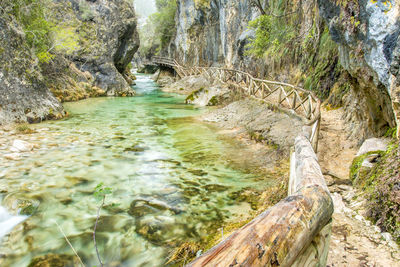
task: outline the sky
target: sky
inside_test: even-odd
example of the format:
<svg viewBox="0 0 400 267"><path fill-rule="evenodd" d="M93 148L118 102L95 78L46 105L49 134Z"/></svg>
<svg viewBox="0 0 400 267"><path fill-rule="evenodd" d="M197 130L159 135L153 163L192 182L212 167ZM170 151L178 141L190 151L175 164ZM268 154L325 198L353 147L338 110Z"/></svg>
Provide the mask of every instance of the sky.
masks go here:
<svg viewBox="0 0 400 267"><path fill-rule="evenodd" d="M134 4L136 11L137 15L138 13L140 17L147 17L153 13L156 12L155 1L156 0L134 0Z"/></svg>

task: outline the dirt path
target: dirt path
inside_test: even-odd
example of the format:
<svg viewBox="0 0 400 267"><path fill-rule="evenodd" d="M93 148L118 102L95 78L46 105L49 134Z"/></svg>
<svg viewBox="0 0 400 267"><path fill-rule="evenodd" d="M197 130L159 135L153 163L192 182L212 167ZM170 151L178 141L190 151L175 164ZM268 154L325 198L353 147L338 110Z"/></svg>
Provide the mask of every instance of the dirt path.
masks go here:
<svg viewBox="0 0 400 267"><path fill-rule="evenodd" d="M332 194L335 207L335 211L333 215L333 227L327 266L372 266L393 267L400 266L400 251L398 246L387 235L380 232L379 228L373 225L362 216L364 213L364 200L359 192L352 187L349 178L349 170L353 159L357 152L357 145L355 141L347 140L346 131L342 118L342 109L327 111L323 109L322 114L321 132L318 155L320 164Z"/></svg>

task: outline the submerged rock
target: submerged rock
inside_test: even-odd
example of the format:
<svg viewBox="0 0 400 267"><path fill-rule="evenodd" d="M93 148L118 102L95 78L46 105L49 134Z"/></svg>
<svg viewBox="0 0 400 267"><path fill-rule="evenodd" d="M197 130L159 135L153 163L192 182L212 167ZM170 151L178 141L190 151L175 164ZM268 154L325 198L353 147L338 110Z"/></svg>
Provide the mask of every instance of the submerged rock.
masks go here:
<svg viewBox="0 0 400 267"><path fill-rule="evenodd" d="M128 214L135 217L141 217L147 214L156 213L162 211L171 211L176 214L178 214L182 212L181 208L174 207L162 201L153 199L137 199L133 201L132 202L129 209Z"/></svg>
<svg viewBox="0 0 400 267"><path fill-rule="evenodd" d="M13 152L25 152L32 151L34 147L35 146L25 141L21 140L14 140L11 150Z"/></svg>
<svg viewBox="0 0 400 267"><path fill-rule="evenodd" d="M74 256L65 254L46 254L48 255L39 256L34 258L28 266L29 267L71 267L78 266L80 265L78 261Z"/></svg>
<svg viewBox="0 0 400 267"><path fill-rule="evenodd" d="M174 218L167 216L147 216L137 221L136 226L136 232L143 237L155 244L160 245L170 244L177 241L178 238L184 234L184 230L185 226L176 222Z"/></svg>
<svg viewBox="0 0 400 267"><path fill-rule="evenodd" d="M223 185L217 184L209 184L202 187L209 192L221 192L225 191L229 189L229 187Z"/></svg>
<svg viewBox="0 0 400 267"><path fill-rule="evenodd" d="M124 149L125 152L143 152L147 149L146 148L138 146L139 145L135 145L131 147L129 147Z"/></svg>
<svg viewBox="0 0 400 267"><path fill-rule="evenodd" d="M29 215L33 215L36 211L40 204L40 201L35 199L29 199L19 195L20 194L12 193L6 196L2 202L2 206L3 204L10 212L14 214Z"/></svg>
<svg viewBox="0 0 400 267"><path fill-rule="evenodd" d="M5 159L12 160L19 160L21 157L22 156L18 153L8 153L10 154L5 154L4 157Z"/></svg>

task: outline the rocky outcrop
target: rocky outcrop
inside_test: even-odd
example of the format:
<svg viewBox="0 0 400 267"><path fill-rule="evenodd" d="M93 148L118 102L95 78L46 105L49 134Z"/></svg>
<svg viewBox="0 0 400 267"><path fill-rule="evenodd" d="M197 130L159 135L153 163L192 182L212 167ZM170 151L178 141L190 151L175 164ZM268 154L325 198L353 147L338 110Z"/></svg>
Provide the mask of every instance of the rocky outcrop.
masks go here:
<svg viewBox="0 0 400 267"><path fill-rule="evenodd" d="M400 52L399 3L393 0L385 1L375 1L361 0L355 1L311 0L287 2L287 13L297 18L288 22L295 30L296 37L293 41L294 45L288 48L294 53L288 53L278 56L277 65L272 58L257 61L245 54L246 46L255 33L247 27L249 22L260 15L260 11L248 0L233 1L219 0L205 1L179 0L176 18L177 35L169 48L169 54L185 64L192 65L221 65L243 69L257 77L264 77L266 73L269 78L297 84L316 91L322 99L328 98L328 103L334 106L344 106L348 133L351 138L358 140L360 144L366 139L376 136L382 136L389 129L400 123ZM283 3L277 1L268 1L267 9ZM328 41L330 35L332 40Z"/></svg>
<svg viewBox="0 0 400 267"><path fill-rule="evenodd" d="M273 147L288 151L292 145L297 135L302 132L303 122L297 117L288 115L284 113L279 113L272 107L258 100L249 98L233 102L223 108L214 110L204 116L203 119L208 122L213 122L225 129L240 129L246 131L250 138L258 142L264 142Z"/></svg>
<svg viewBox="0 0 400 267"><path fill-rule="evenodd" d="M182 63L194 65L194 64L207 65L214 63L220 63L221 65L232 66L241 64L245 60L244 51L249 37L251 33L248 29L248 22L259 15L258 10L247 0L231 1L225 0L197 1L177 0L178 8L176 18L176 24L177 30L176 37L170 48L170 54L175 55Z"/></svg>
<svg viewBox="0 0 400 267"><path fill-rule="evenodd" d="M46 119L51 119L58 118L64 115L62 106L46 87L44 83L43 77L36 57L26 44L25 34L13 16L9 15L2 9L0 9L0 125L12 122L39 122Z"/></svg>
<svg viewBox="0 0 400 267"><path fill-rule="evenodd" d="M48 43L52 43L47 52L47 58L39 60L28 41L21 22L15 15L11 2L5 1L0 3L0 124L15 122L39 122L43 120L60 118L65 115L60 101L75 101L83 98L106 95L111 96L130 96L135 94L131 86L135 77L130 73L129 64L139 46L136 18L132 3L124 0L114 0L110 1L100 0L95 1L83 0L55 1L47 2L48 6L40 6L45 12L50 31ZM39 1L37 5L45 5Z"/></svg>
<svg viewBox="0 0 400 267"><path fill-rule="evenodd" d="M382 135L386 125L394 127L395 121L393 109L399 123L399 94L400 77L399 68L400 59L399 55L400 47L399 36L400 32L399 23L399 3L393 0L383 1L374 1L362 0L343 3L335 1L326 1L318 0L320 14L328 23L332 39L339 44L340 62L355 80L356 88L351 93L347 102L347 109L353 110L353 118L349 118L350 121L357 122L361 125L360 130L367 131L364 136Z"/></svg>
<svg viewBox="0 0 400 267"><path fill-rule="evenodd" d="M134 55L139 47L139 38L137 30L137 23L136 18L132 4L124 0L119 0L107 1L103 0L95 1L72 0L68 1L55 1L53 8L55 15L56 21L61 21L61 26L72 28L78 45L68 52L68 56L80 71L89 73L92 77L88 77L93 80L93 85L105 91L108 96L120 96L133 95L134 93L130 85L132 82L127 71L128 64L132 61Z"/></svg>

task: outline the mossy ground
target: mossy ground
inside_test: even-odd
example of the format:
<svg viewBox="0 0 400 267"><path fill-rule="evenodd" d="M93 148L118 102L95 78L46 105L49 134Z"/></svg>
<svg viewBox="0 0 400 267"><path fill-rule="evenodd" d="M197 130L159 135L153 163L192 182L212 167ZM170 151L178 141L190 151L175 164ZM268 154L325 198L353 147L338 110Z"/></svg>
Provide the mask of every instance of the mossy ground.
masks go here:
<svg viewBox="0 0 400 267"><path fill-rule="evenodd" d="M367 216L378 226L385 232L390 232L398 243L400 243L400 156L400 150L398 140L391 142L387 151L371 152L360 156L354 159L350 172L350 176L354 185L364 191L368 200L367 209ZM362 167L362 163L366 158L373 154L378 154L375 165L372 169Z"/></svg>

